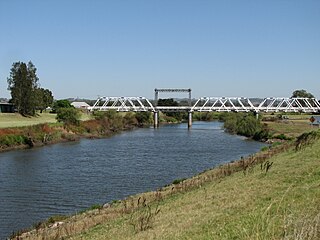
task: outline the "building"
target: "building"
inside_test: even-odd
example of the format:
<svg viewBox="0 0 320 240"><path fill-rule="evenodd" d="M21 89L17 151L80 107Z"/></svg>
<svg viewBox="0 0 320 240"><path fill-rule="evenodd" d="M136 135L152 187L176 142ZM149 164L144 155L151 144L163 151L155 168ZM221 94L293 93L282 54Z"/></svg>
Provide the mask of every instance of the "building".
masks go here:
<svg viewBox="0 0 320 240"><path fill-rule="evenodd" d="M85 102L73 102L70 104L76 108L81 109L87 109L91 106Z"/></svg>
<svg viewBox="0 0 320 240"><path fill-rule="evenodd" d="M2 103L4 102L0 103L0 113L13 113L15 112L15 108L14 104L10 103Z"/></svg>

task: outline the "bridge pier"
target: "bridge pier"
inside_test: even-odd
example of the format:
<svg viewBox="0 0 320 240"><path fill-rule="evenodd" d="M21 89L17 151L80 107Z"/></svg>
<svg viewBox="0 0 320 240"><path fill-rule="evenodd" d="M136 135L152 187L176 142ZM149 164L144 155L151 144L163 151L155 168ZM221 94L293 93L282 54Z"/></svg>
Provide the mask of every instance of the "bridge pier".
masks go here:
<svg viewBox="0 0 320 240"><path fill-rule="evenodd" d="M160 112L156 111L154 113L154 128L158 128L159 120L159 113Z"/></svg>
<svg viewBox="0 0 320 240"><path fill-rule="evenodd" d="M188 129L192 127L192 113L190 110L188 113Z"/></svg>

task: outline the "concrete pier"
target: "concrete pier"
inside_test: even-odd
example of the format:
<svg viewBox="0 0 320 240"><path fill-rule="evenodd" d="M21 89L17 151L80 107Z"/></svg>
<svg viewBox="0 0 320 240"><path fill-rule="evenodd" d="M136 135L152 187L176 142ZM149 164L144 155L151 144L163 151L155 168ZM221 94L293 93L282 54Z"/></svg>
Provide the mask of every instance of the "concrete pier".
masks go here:
<svg viewBox="0 0 320 240"><path fill-rule="evenodd" d="M188 113L188 128L191 128L192 126L192 113L190 110Z"/></svg>
<svg viewBox="0 0 320 240"><path fill-rule="evenodd" d="M155 111L154 114L154 128L158 128L159 120L159 112Z"/></svg>

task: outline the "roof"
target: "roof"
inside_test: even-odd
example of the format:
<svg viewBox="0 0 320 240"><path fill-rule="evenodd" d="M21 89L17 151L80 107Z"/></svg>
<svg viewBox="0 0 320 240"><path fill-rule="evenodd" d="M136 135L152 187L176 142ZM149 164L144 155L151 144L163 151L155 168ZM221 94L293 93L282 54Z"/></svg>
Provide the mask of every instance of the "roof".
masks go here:
<svg viewBox="0 0 320 240"><path fill-rule="evenodd" d="M76 108L86 108L91 106L85 102L73 102L70 104Z"/></svg>

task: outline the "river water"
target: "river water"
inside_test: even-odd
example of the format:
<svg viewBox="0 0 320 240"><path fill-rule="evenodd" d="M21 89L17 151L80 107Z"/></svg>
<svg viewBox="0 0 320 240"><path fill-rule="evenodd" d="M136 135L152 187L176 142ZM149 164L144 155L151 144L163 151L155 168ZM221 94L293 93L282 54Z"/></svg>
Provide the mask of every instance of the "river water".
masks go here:
<svg viewBox="0 0 320 240"><path fill-rule="evenodd" d="M156 189L170 183L175 179L190 177L209 168L231 161L258 151L266 144L247 140L242 137L227 134L222 129L222 122L194 122L191 130L188 130L186 124L175 124L162 126L158 129L146 128L122 133L109 138L92 140L86 139L76 142L57 144L39 148L0 153L0 239L4 239L14 231L31 226L35 223L57 214L71 214L89 207L95 204L100 204L123 198L129 195Z"/></svg>

